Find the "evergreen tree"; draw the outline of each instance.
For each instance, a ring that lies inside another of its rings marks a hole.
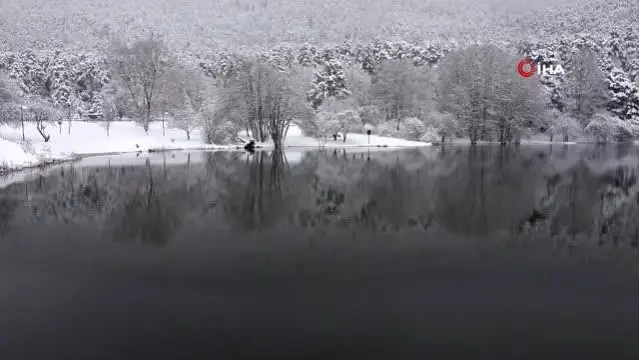
[[[624,71],[618,68],[613,68],[607,78],[610,94],[610,98],[608,102],[608,110],[620,119],[628,122],[632,129],[635,135],[639,134],[639,88],[629,80]]]
[[[540,80],[549,99],[549,107],[556,109],[562,113],[566,107],[565,90],[565,79],[564,75],[558,74],[541,74]],[[550,66],[561,65],[561,59],[555,50],[548,49],[544,49],[536,52],[533,52],[531,58],[536,62],[537,66],[552,67]]]
[[[622,65],[624,69],[628,74],[631,81],[639,81],[639,35],[634,27],[632,27],[627,29],[623,39],[624,45],[624,54],[623,61]]]
[[[327,61],[322,71],[315,73],[315,78],[312,84],[312,87],[308,94],[308,99],[315,111],[322,103],[326,99],[330,97],[342,98],[350,95],[350,91],[347,88],[345,75],[342,69],[342,65],[336,59],[332,59]]]

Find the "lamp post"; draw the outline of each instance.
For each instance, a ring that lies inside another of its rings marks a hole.
[[[168,112],[165,112],[163,113],[162,122],[163,136],[165,136],[165,116],[168,115]]]
[[[25,141],[25,135],[24,118],[24,114],[23,114],[27,109],[27,107],[25,106],[23,106],[19,109],[21,109],[21,120],[22,136],[22,140]]]
[[[366,123],[364,126],[365,129],[367,134],[368,140],[368,145],[370,145],[370,136],[372,132],[373,127],[374,126],[369,123]]]

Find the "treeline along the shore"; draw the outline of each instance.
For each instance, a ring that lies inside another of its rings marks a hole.
[[[364,42],[348,41],[336,46],[278,45],[264,51],[204,52],[172,48],[165,35],[153,31],[131,38],[112,38],[106,47],[92,52],[63,49],[37,49],[0,53],[0,121],[15,124],[23,120],[42,122],[60,120],[99,120],[107,123],[124,119],[136,119],[147,129],[150,121],[164,119],[189,136],[194,129],[202,129],[207,142],[220,144],[234,141],[239,131],[251,131],[257,140],[281,143],[291,122],[297,123],[308,135],[324,138],[372,129],[382,135],[434,142],[445,142],[456,137],[468,137],[471,142],[494,141],[505,144],[543,133],[551,140],[589,139],[597,142],[626,141],[639,135],[639,32],[638,27],[624,26],[591,33],[564,33],[535,42],[522,39],[510,41],[442,40],[408,42],[397,40]],[[517,73],[517,63],[524,58],[532,59],[541,67],[561,66],[565,72],[524,78]]]

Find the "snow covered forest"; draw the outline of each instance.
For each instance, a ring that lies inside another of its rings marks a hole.
[[[600,143],[631,140],[639,136],[639,1],[538,1],[524,9],[514,1],[416,0],[389,2],[377,0],[301,0],[292,5],[284,0],[238,0],[173,2],[167,1],[1,0],[0,11],[0,122],[17,125],[26,118],[36,123],[44,141],[48,141],[46,121],[99,121],[108,133],[111,122],[133,118],[147,131],[152,121],[166,121],[189,138],[196,128],[208,144],[234,143],[239,132],[251,133],[257,140],[282,144],[292,121],[311,137],[346,140],[349,133],[372,131],[379,135],[440,143],[463,137],[473,142],[490,141],[508,144],[543,134],[551,141],[589,140]],[[562,65],[566,74],[543,75],[525,80],[517,72],[517,62],[526,57],[541,65]]]

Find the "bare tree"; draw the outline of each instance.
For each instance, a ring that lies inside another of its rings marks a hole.
[[[29,105],[29,109],[35,123],[37,130],[42,137],[45,142],[48,142],[50,139],[50,135],[46,133],[47,122],[55,121],[59,121],[63,118],[63,113],[57,108],[52,105],[52,104],[36,100]]]
[[[567,142],[571,136],[576,136],[581,132],[581,128],[577,121],[573,118],[567,114],[558,111],[554,111],[549,114],[550,124],[548,131],[550,135],[550,140],[552,143],[554,135],[560,135],[563,137],[563,141]]]
[[[115,94],[111,93],[102,95],[103,108],[102,113],[102,119],[101,126],[105,129],[107,136],[110,136],[110,131],[112,122],[118,117],[118,110],[117,108]]]
[[[292,86],[284,74],[271,70],[268,74],[267,93],[265,97],[267,127],[276,149],[280,149],[282,146],[290,125],[293,119],[299,117],[308,116],[310,110],[305,106],[299,91]]]
[[[442,66],[440,77],[440,104],[443,110],[453,114],[474,145],[479,140],[490,140],[492,133],[496,132],[498,141],[503,144],[513,141],[518,142],[521,137],[523,128],[531,128],[539,125],[541,114],[543,114],[543,105],[540,84],[532,79],[523,79],[511,68],[518,60],[494,46],[474,46],[449,54]]]
[[[490,127],[497,131],[497,140],[503,145],[510,142],[519,143],[526,129],[539,129],[544,119],[545,110],[540,83],[534,80],[521,78],[516,72],[512,71],[512,67],[506,66],[500,70],[495,78],[496,83],[491,94],[484,97],[486,101],[493,102],[484,105],[490,110],[487,115],[490,122]],[[507,56],[506,64],[516,63],[516,58]]]
[[[343,142],[346,142],[348,133],[357,131],[363,129],[362,123],[358,113],[354,110],[348,110],[342,113],[338,113],[336,117],[338,124],[338,131],[342,133]]]
[[[184,102],[183,108],[177,109],[172,112],[173,116],[171,123],[172,127],[181,130],[185,132],[188,140],[190,140],[192,131],[202,126],[203,122],[203,115],[197,109],[190,98],[186,93],[183,94]]]
[[[351,66],[345,69],[346,81],[347,86],[359,106],[366,106],[371,105],[371,78],[361,67]]]
[[[318,138],[323,138],[327,140],[329,136],[333,136],[336,141],[337,136],[336,135],[339,131],[340,125],[334,113],[324,112],[319,112],[315,120],[314,125],[315,123],[314,131],[311,135]]]
[[[114,116],[114,121],[121,121],[125,116],[129,116],[138,111],[134,107],[134,102],[131,98],[129,90],[115,78],[108,85],[103,88],[103,102],[108,103]]]
[[[242,127],[247,129],[260,141],[265,141],[270,137],[273,141],[276,148],[281,147],[292,120],[297,118],[312,116],[311,111],[306,104],[302,95],[303,93],[297,86],[299,82],[292,80],[298,76],[295,68],[285,73],[277,70],[271,66],[255,60],[246,60],[242,66],[239,75],[225,90],[218,104],[218,113],[220,109],[233,110],[234,120],[240,121]]]
[[[240,73],[237,85],[239,85],[244,101],[243,100],[244,109],[247,114],[247,127],[255,137],[261,141],[266,141],[268,134],[268,127],[266,121],[266,114],[267,108],[265,104],[266,87],[270,81],[269,77],[274,75],[272,70],[267,65],[254,61],[244,63]]]
[[[597,57],[591,50],[583,49],[574,54],[572,59],[570,71],[566,74],[567,78],[567,92],[574,102],[573,114],[580,122],[582,127],[585,127],[590,119],[598,109],[604,107],[606,100],[606,85],[604,75],[597,63]]]
[[[203,126],[204,120],[204,112],[208,109],[209,103],[206,98],[211,95],[204,81],[203,76],[199,71],[193,71],[181,69],[176,69],[167,76],[166,83],[166,90],[163,94],[161,102],[163,107],[172,115],[171,126],[185,132],[190,141],[192,131]]]
[[[428,75],[424,68],[416,67],[411,61],[407,60],[398,60],[386,61],[380,64],[372,80],[371,91],[372,103],[385,111],[385,116],[386,120],[397,120],[397,130],[400,130],[400,122],[403,117],[418,116],[422,108],[426,106],[429,98],[431,98]]]
[[[446,138],[451,138],[459,132],[459,125],[453,115],[449,113],[440,113],[434,111],[429,114],[426,118],[425,123],[427,126],[431,126],[436,129],[437,133],[441,138],[441,144],[444,144]]]
[[[119,44],[115,46],[113,64],[113,69],[126,90],[137,113],[142,119],[145,131],[148,132],[152,114],[155,109],[157,101],[163,89],[162,80],[167,74],[172,65],[168,50],[163,41],[153,34],[145,39],[135,41],[129,46]]]

